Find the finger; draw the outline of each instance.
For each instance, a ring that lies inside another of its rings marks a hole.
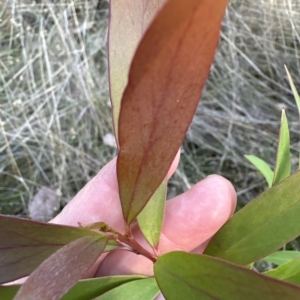
[[[194,186],[188,191],[181,195],[167,202],[164,222],[159,247],[160,254],[171,251],[177,250],[181,250],[189,252],[200,246],[213,236],[228,219],[233,214],[236,204],[236,193],[231,183],[221,176],[215,175],[211,175]],[[153,263],[145,258],[129,252],[114,251],[110,253],[101,263],[96,275],[101,276],[128,274],[141,274],[149,276],[153,275]],[[135,235],[144,248],[148,246],[142,237],[140,232]]]
[[[116,230],[122,232],[124,229],[124,224],[118,190],[118,185],[116,173],[116,158],[110,162],[74,197],[62,211],[62,212],[51,221],[53,223],[69,225],[74,226],[78,226],[78,223],[89,224],[101,221],[106,223]],[[180,155],[179,150],[168,172],[167,177],[170,178],[175,171],[179,162]]]
[[[65,207],[60,214],[55,217],[51,222],[54,223],[74,226],[78,226],[78,223],[85,225],[101,221],[109,224],[109,225],[117,230],[123,230],[123,223],[121,217],[121,207],[119,199],[117,178],[116,177],[116,157],[104,167],[99,172],[92,180],[88,182],[85,186]]]
[[[54,218],[51,222],[52,223],[76,226],[80,223],[85,225],[101,221],[106,223],[114,229],[120,232],[124,232],[124,223],[120,201],[118,190],[118,186],[116,172],[116,157],[102,169],[68,204],[59,215]],[[96,263],[87,271],[85,277],[92,277],[95,273],[100,263],[106,255],[106,254],[100,256]],[[170,178],[176,170],[180,157],[180,150],[179,150],[168,172],[167,177]]]
[[[179,149],[175,157],[167,174],[167,178],[170,179],[175,172],[178,166],[180,159],[180,149]]]
[[[211,175],[200,182],[183,194],[174,198],[173,200],[167,202],[167,206],[160,244],[160,249],[162,253],[177,249],[189,252],[196,248],[214,235],[233,214],[236,206],[237,196],[232,184],[224,178],[218,175]]]

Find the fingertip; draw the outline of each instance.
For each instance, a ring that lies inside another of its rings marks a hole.
[[[237,196],[231,183],[223,177],[216,175],[212,175],[193,186],[190,190],[168,202],[167,206],[162,238],[160,245],[163,252],[174,250],[179,250],[190,251],[197,247],[216,233],[232,215],[235,209]]]
[[[210,175],[203,180],[203,181],[208,183],[211,184],[217,188],[220,192],[220,194],[223,193],[223,195],[226,195],[226,199],[223,204],[229,208],[231,208],[230,211],[229,217],[232,216],[236,208],[237,200],[237,195],[234,187],[231,182],[222,176],[214,174]],[[218,199],[221,201],[222,203],[222,199]]]

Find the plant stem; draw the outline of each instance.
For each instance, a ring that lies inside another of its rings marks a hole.
[[[131,247],[133,252],[139,255],[142,255],[149,259],[153,262],[156,262],[156,257],[144,248],[135,240],[133,236],[129,237],[123,235],[119,233],[117,233],[117,241],[118,241],[127,245]]]
[[[80,223],[79,226],[84,227],[92,230],[95,229],[99,230],[100,232],[107,233],[111,239],[126,245],[130,247],[130,251],[131,251],[139,255],[143,255],[144,256],[153,262],[156,262],[157,256],[157,255],[151,253],[139,244],[134,238],[129,227],[127,229],[125,234],[122,234],[116,231],[105,223],[103,222],[98,222],[90,225],[84,226],[82,226]]]

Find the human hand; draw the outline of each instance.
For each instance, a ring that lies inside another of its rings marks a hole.
[[[236,204],[236,193],[230,182],[218,175],[211,175],[195,185],[191,189],[167,202],[164,222],[158,252],[160,254],[176,250],[198,253],[202,253],[210,239],[233,214]],[[85,225],[101,221],[106,223],[115,230],[124,233],[124,224],[118,190],[116,171],[116,158],[103,168],[68,204],[63,210],[51,223],[78,226],[78,223]],[[153,263],[143,256],[123,250],[117,250],[101,255],[97,261],[87,273],[85,277],[120,275],[139,274],[149,276],[153,275]],[[133,229],[133,235],[142,246],[151,251],[150,247],[144,239],[137,227]],[[179,160],[179,155],[177,155],[168,173],[169,179],[175,171]]]

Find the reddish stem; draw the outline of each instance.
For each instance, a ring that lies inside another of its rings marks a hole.
[[[124,235],[116,231],[106,224],[102,222],[98,222],[84,227],[91,229],[95,229],[97,228],[100,232],[107,233],[108,233],[111,239],[126,245],[130,247],[131,249],[129,250],[139,255],[143,255],[144,256],[153,262],[156,262],[157,258],[157,256],[151,253],[139,244],[134,238],[131,232],[130,226],[126,225],[126,232]]]

